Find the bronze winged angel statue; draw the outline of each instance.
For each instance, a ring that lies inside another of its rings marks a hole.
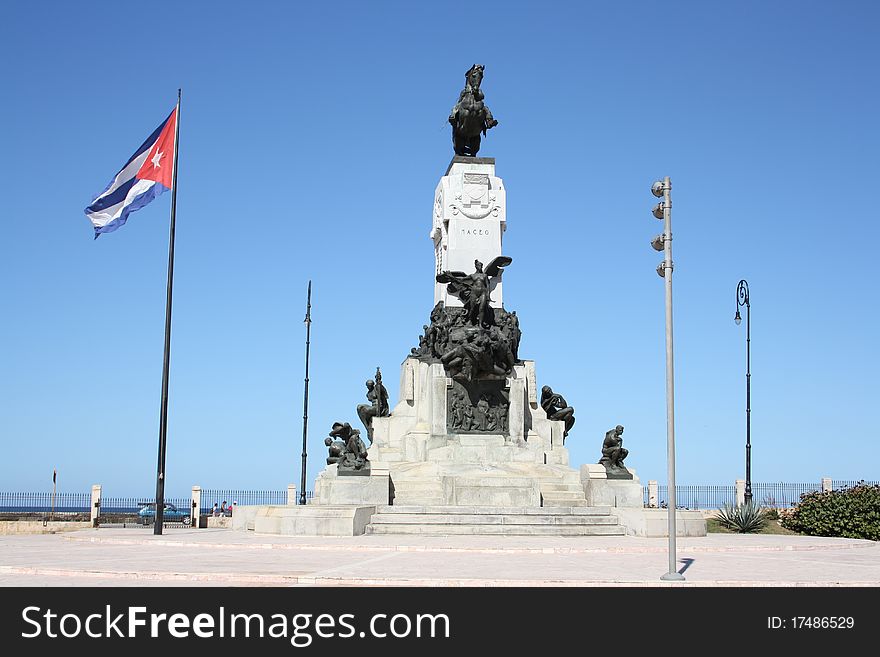
[[[436,280],[441,283],[447,283],[447,291],[456,296],[461,300],[465,309],[467,323],[473,326],[491,326],[494,322],[491,314],[490,301],[490,278],[502,276],[503,268],[512,263],[512,258],[505,256],[496,256],[483,271],[483,263],[478,260],[474,260],[475,272],[470,274],[460,271],[445,271],[437,275]]]

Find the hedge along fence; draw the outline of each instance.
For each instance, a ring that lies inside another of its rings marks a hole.
[[[783,527],[805,534],[819,536],[869,539],[876,541],[880,540],[880,486],[875,482],[856,482],[853,486],[827,491],[814,491],[805,494],[794,509],[782,517],[781,523]]]

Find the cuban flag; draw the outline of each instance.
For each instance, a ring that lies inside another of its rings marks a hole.
[[[177,116],[176,107],[167,118],[147,139],[114,177],[103,192],[85,209],[85,213],[94,226],[96,239],[100,234],[114,231],[125,224],[131,212],[141,209],[162,193],[171,189]]]

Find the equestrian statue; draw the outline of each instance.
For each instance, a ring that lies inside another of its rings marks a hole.
[[[488,129],[498,125],[498,121],[492,116],[491,112],[484,102],[484,95],[480,87],[483,77],[484,66],[480,64],[474,64],[466,74],[466,84],[450,114],[448,119],[452,127],[453,144],[456,155],[465,156],[475,156],[479,150],[481,141],[481,135],[485,136]]]

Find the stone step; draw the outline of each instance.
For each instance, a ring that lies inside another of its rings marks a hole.
[[[549,498],[561,500],[568,499],[585,499],[584,493],[582,490],[578,491],[563,491],[559,490],[551,491],[546,491],[542,490],[541,492],[544,499],[549,499]]]
[[[428,495],[414,495],[405,497],[401,500],[409,505],[424,506],[431,506],[435,504],[441,504],[446,501],[439,495],[432,496]],[[396,501],[399,499],[396,494],[393,499]]]
[[[366,534],[383,535],[519,535],[542,536],[621,536],[625,535],[625,529],[618,525],[507,525],[501,524],[471,525],[381,524],[371,524],[366,527]]]
[[[451,437],[450,442],[459,444],[463,446],[481,446],[479,447],[502,446],[505,444],[505,437],[501,435],[490,434],[486,435],[480,434],[456,434]]]
[[[567,505],[573,507],[586,507],[588,504],[586,499],[564,499],[544,498],[543,501],[544,504],[553,505]]]
[[[553,491],[557,490],[560,491],[583,492],[583,488],[580,484],[562,483],[552,482],[554,483],[546,483],[542,481],[539,481],[539,487],[542,492],[546,490]]]
[[[584,525],[617,525],[619,520],[616,516],[562,515],[516,515],[494,514],[389,514],[375,513],[371,519],[371,524],[375,525],[384,524],[401,524],[448,525]]]
[[[454,481],[456,487],[478,487],[533,488],[536,482],[533,478],[524,476],[494,475],[483,476],[465,475],[451,476]]]
[[[428,490],[433,491],[442,491],[443,487],[439,478],[437,479],[422,479],[409,481],[398,479],[394,480],[394,489],[397,491],[407,491],[411,492]]]
[[[400,479],[394,481],[394,499],[396,503],[405,503],[411,505],[429,505],[444,504],[446,500],[443,486],[439,477],[430,477],[412,480]]]
[[[463,505],[412,505],[396,504],[392,506],[379,506],[376,514],[437,514],[452,515],[456,514],[477,515],[496,515],[501,514],[509,516],[514,515],[568,515],[611,516],[611,507],[580,506],[574,507],[559,505],[540,507],[503,507]]]

